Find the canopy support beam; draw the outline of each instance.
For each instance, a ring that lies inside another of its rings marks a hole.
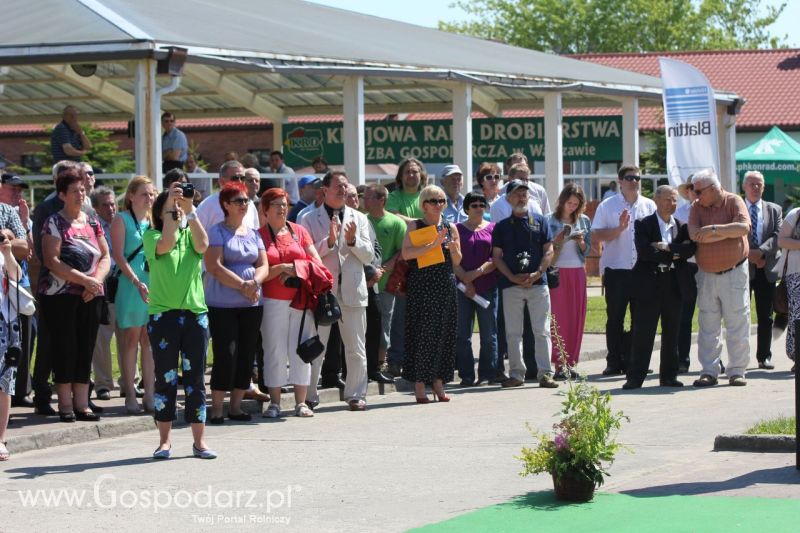
[[[639,166],[639,138],[638,115],[638,99],[634,97],[622,97],[622,142],[623,164]]]
[[[453,119],[452,123],[453,131],[452,137],[453,149],[453,162],[461,168],[463,175],[462,194],[466,194],[472,190],[473,171],[472,166],[472,148],[473,144],[472,133],[472,119],[471,115],[473,99],[473,87],[468,84],[460,84],[452,89],[452,109]]]
[[[564,185],[563,166],[563,137],[562,94],[557,93],[548,93],[544,95],[545,170],[545,187],[551,206],[557,205],[557,199]]]
[[[136,62],[135,84],[135,158],[137,174],[149,176],[153,181],[157,190],[161,190],[162,186],[161,165],[161,156],[160,103],[157,95],[156,76],[157,60],[146,59]]]
[[[365,155],[364,101],[364,77],[347,77],[344,82],[343,93],[343,126],[344,162],[350,182],[357,185],[366,184]]]

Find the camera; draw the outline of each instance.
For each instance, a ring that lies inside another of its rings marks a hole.
[[[520,271],[520,273],[527,272],[528,267],[530,266],[530,262],[531,256],[526,250],[517,254],[516,257],[517,258]]]
[[[182,191],[184,198],[192,199],[194,196],[194,185],[190,183],[179,183],[178,186]]]

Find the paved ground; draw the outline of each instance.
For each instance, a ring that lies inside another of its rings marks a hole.
[[[525,429],[526,422],[545,430],[551,425],[560,400],[558,392],[527,386],[507,391],[494,387],[450,391],[453,399],[449,404],[416,405],[409,394],[395,393],[371,398],[368,412],[349,413],[338,403],[321,408],[314,419],[261,420],[208,428],[208,443],[221,454],[214,462],[190,458],[191,439],[187,428],[175,430],[173,460],[157,463],[148,458],[158,442],[155,431],[16,454],[0,467],[0,507],[5,511],[0,529],[48,531],[102,526],[114,531],[264,529],[327,531],[397,531],[436,522],[538,490],[551,489],[549,477],[520,478],[516,452],[531,441]],[[598,387],[613,392],[615,405],[631,416],[620,437],[634,452],[620,456],[603,490],[641,496],[668,494],[713,494],[800,498],[800,473],[794,468],[794,455],[712,452],[714,435],[741,431],[759,419],[792,412],[793,380],[788,359],[776,355],[777,370],[750,372],[748,387],[736,388],[723,385],[709,389],[664,390],[654,386],[658,376],[651,376],[643,390],[631,393],[619,390],[624,378],[600,378],[604,360],[594,360],[581,365]],[[781,354],[782,339],[775,342],[776,354]],[[63,500],[45,503],[44,496]],[[696,374],[683,378],[688,384]]]

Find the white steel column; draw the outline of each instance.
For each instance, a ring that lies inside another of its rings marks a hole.
[[[160,111],[160,106],[156,88],[156,71],[157,61],[150,59],[137,61],[135,77],[135,153],[136,173],[148,176],[154,181],[157,190],[161,190],[162,182],[162,176],[161,169],[162,165]]]
[[[735,154],[736,150],[736,119],[735,115],[728,114],[726,104],[717,104],[717,122],[719,153],[720,163],[719,174],[719,178],[724,187],[730,192],[735,194],[739,193],[738,179],[736,168]]]
[[[468,84],[458,84],[458,86],[452,89],[453,113],[452,125],[453,129],[452,139],[453,147],[453,162],[459,166],[463,172],[463,179],[462,194],[466,194],[472,190],[473,182],[472,155],[472,120],[471,116],[472,102],[472,86]]]
[[[344,163],[350,182],[358,185],[366,183],[365,160],[364,104],[364,94],[363,77],[349,77],[345,79],[343,91],[343,110],[344,114],[343,121]]]
[[[558,92],[544,94],[544,97],[545,182],[545,187],[551,206],[556,206],[558,197],[564,185],[563,170],[563,156],[562,95]]]
[[[634,97],[622,97],[622,130],[623,164],[639,165],[639,139],[638,116],[638,99]]]

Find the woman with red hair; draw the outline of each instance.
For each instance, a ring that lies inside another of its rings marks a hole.
[[[278,418],[281,413],[280,405],[281,387],[289,382],[294,386],[295,405],[294,415],[301,417],[313,417],[312,407],[306,403],[306,395],[311,376],[311,365],[302,361],[297,354],[298,336],[304,311],[290,307],[300,286],[294,261],[310,259],[322,265],[310,235],[304,227],[288,221],[289,203],[288,195],[283,189],[272,188],[265,191],[261,197],[261,209],[266,218],[266,223],[259,231],[265,247],[269,265],[269,272],[262,287],[264,311],[261,328],[264,356],[264,380],[269,390],[271,400],[263,415],[266,418]],[[308,315],[304,323],[303,331],[300,335],[300,343],[313,335],[313,316]],[[287,377],[287,362],[289,369]]]
[[[263,242],[256,231],[245,224],[244,219],[248,211],[249,201],[246,186],[240,182],[227,182],[219,194],[219,202],[225,219],[208,229],[209,245],[204,257],[207,274],[205,278],[205,296],[209,311],[209,322],[214,358],[211,376],[212,403],[211,424],[224,424],[223,403],[226,392],[232,392],[228,416],[231,420],[248,421],[252,417],[241,410],[241,401],[250,387],[252,367],[258,344],[259,326],[262,320],[261,285],[268,273],[269,268]]]

